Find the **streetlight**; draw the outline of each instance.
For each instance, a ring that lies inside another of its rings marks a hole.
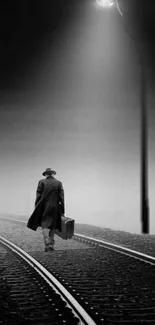
[[[147,101],[146,97],[147,93],[146,88],[146,77],[145,64],[143,54],[140,45],[136,43],[134,38],[132,34],[131,34],[129,30],[126,30],[124,23],[123,26],[128,34],[134,42],[139,58],[140,65],[141,69],[141,77],[140,94],[141,116],[141,141],[140,145],[141,149],[141,157],[140,161],[141,173],[141,182],[140,186],[141,190],[141,217],[142,229],[142,233],[147,234],[149,233],[149,209],[148,186],[148,138],[147,115]],[[101,6],[100,7],[104,8],[108,8],[114,5],[117,9],[121,17],[123,23],[123,14],[118,3],[118,0],[113,1],[107,0],[96,0],[97,4]]]

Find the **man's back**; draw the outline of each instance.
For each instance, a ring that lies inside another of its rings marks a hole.
[[[53,190],[52,191],[58,192],[58,191],[61,186],[61,182],[53,177],[46,177],[48,178],[42,179],[40,181],[40,185],[42,188],[42,195],[46,195],[49,190]]]
[[[48,199],[53,202],[53,206],[59,203],[60,201],[62,214],[66,213],[65,212],[64,203],[64,192],[62,184],[63,183],[51,176],[49,176],[44,179],[41,179],[38,184],[37,193],[36,198],[35,205],[37,205],[41,198],[48,196]],[[48,194],[49,192],[49,196]]]

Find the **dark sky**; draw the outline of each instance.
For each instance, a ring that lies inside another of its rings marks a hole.
[[[0,20],[1,58],[0,67],[2,72],[1,75],[1,87],[3,88],[13,84],[22,86],[25,82],[25,74],[32,78],[33,71],[47,50],[47,46],[54,46],[55,38],[58,38],[61,31],[68,22],[71,8],[73,5],[74,1],[70,2],[58,1],[46,1],[24,0],[22,1],[2,1],[0,7]]]
[[[32,78],[32,73],[34,69],[37,69],[37,65],[50,46],[54,46],[56,38],[59,38],[63,30],[68,27],[75,18],[76,20],[76,14],[80,9],[84,12],[89,10],[88,5],[96,0],[61,0],[57,1],[49,0],[40,0],[6,1],[1,1],[0,8],[0,54],[1,58],[0,63],[0,69],[1,73],[0,78],[0,82],[1,88],[8,87],[13,83],[14,85],[20,83],[20,86],[26,82],[25,75]],[[146,57],[150,72],[154,75],[154,63],[155,33],[154,22],[155,4],[153,0],[118,0],[119,4],[124,16],[124,23],[131,32],[135,39],[141,43]]]
[[[99,9],[94,0],[24,1],[6,2],[0,8],[0,161],[0,211],[21,214],[30,214],[33,208],[36,186],[45,168],[50,167],[57,171],[57,178],[63,181],[66,195],[66,207],[67,215],[73,217],[79,222],[88,223],[134,231],[140,231],[140,214],[139,210],[140,186],[140,109],[139,101],[140,85],[140,72],[138,59],[134,44],[126,33],[121,23],[119,15],[113,10],[105,11]],[[122,0],[119,5],[124,5],[124,18],[138,40],[142,42],[149,74],[148,85],[149,137],[149,165],[151,212],[152,217],[155,211],[154,201],[155,189],[154,183],[155,137],[154,127],[155,117],[154,107],[155,102],[153,84],[154,58],[152,54],[154,49],[153,38],[153,19],[151,20],[153,9],[153,1],[149,0],[149,10],[144,10],[142,0]],[[152,218],[152,228],[155,233],[155,223]],[[145,28],[145,38],[142,39],[142,32]],[[141,12],[147,16],[143,21]],[[137,24],[136,12],[140,17]],[[130,2],[135,7],[129,7]]]
[[[155,2],[152,0],[117,0],[124,16],[124,20],[123,24],[127,27],[125,28],[130,31],[133,38],[142,48],[146,59],[147,66],[149,70],[149,73],[154,85],[155,77],[155,40],[155,24],[154,20],[155,10]]]

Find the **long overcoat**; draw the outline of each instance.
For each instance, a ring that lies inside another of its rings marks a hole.
[[[63,187],[61,182],[56,179],[52,176],[49,176],[44,179],[41,179],[38,183],[37,191],[36,193],[35,208],[27,223],[27,227],[35,231],[36,231],[38,227],[53,229],[58,229],[59,232],[61,232],[61,215],[65,214],[64,201],[64,192]]]

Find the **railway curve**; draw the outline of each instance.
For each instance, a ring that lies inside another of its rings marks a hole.
[[[65,289],[70,293],[96,325],[104,324],[108,325],[117,324],[155,324],[155,257],[135,251],[131,249],[79,234],[75,234],[73,242],[83,241],[81,242],[89,247],[85,249],[62,249],[55,251],[51,254],[46,254],[40,250],[36,251],[32,249],[28,253],[62,284]]]

